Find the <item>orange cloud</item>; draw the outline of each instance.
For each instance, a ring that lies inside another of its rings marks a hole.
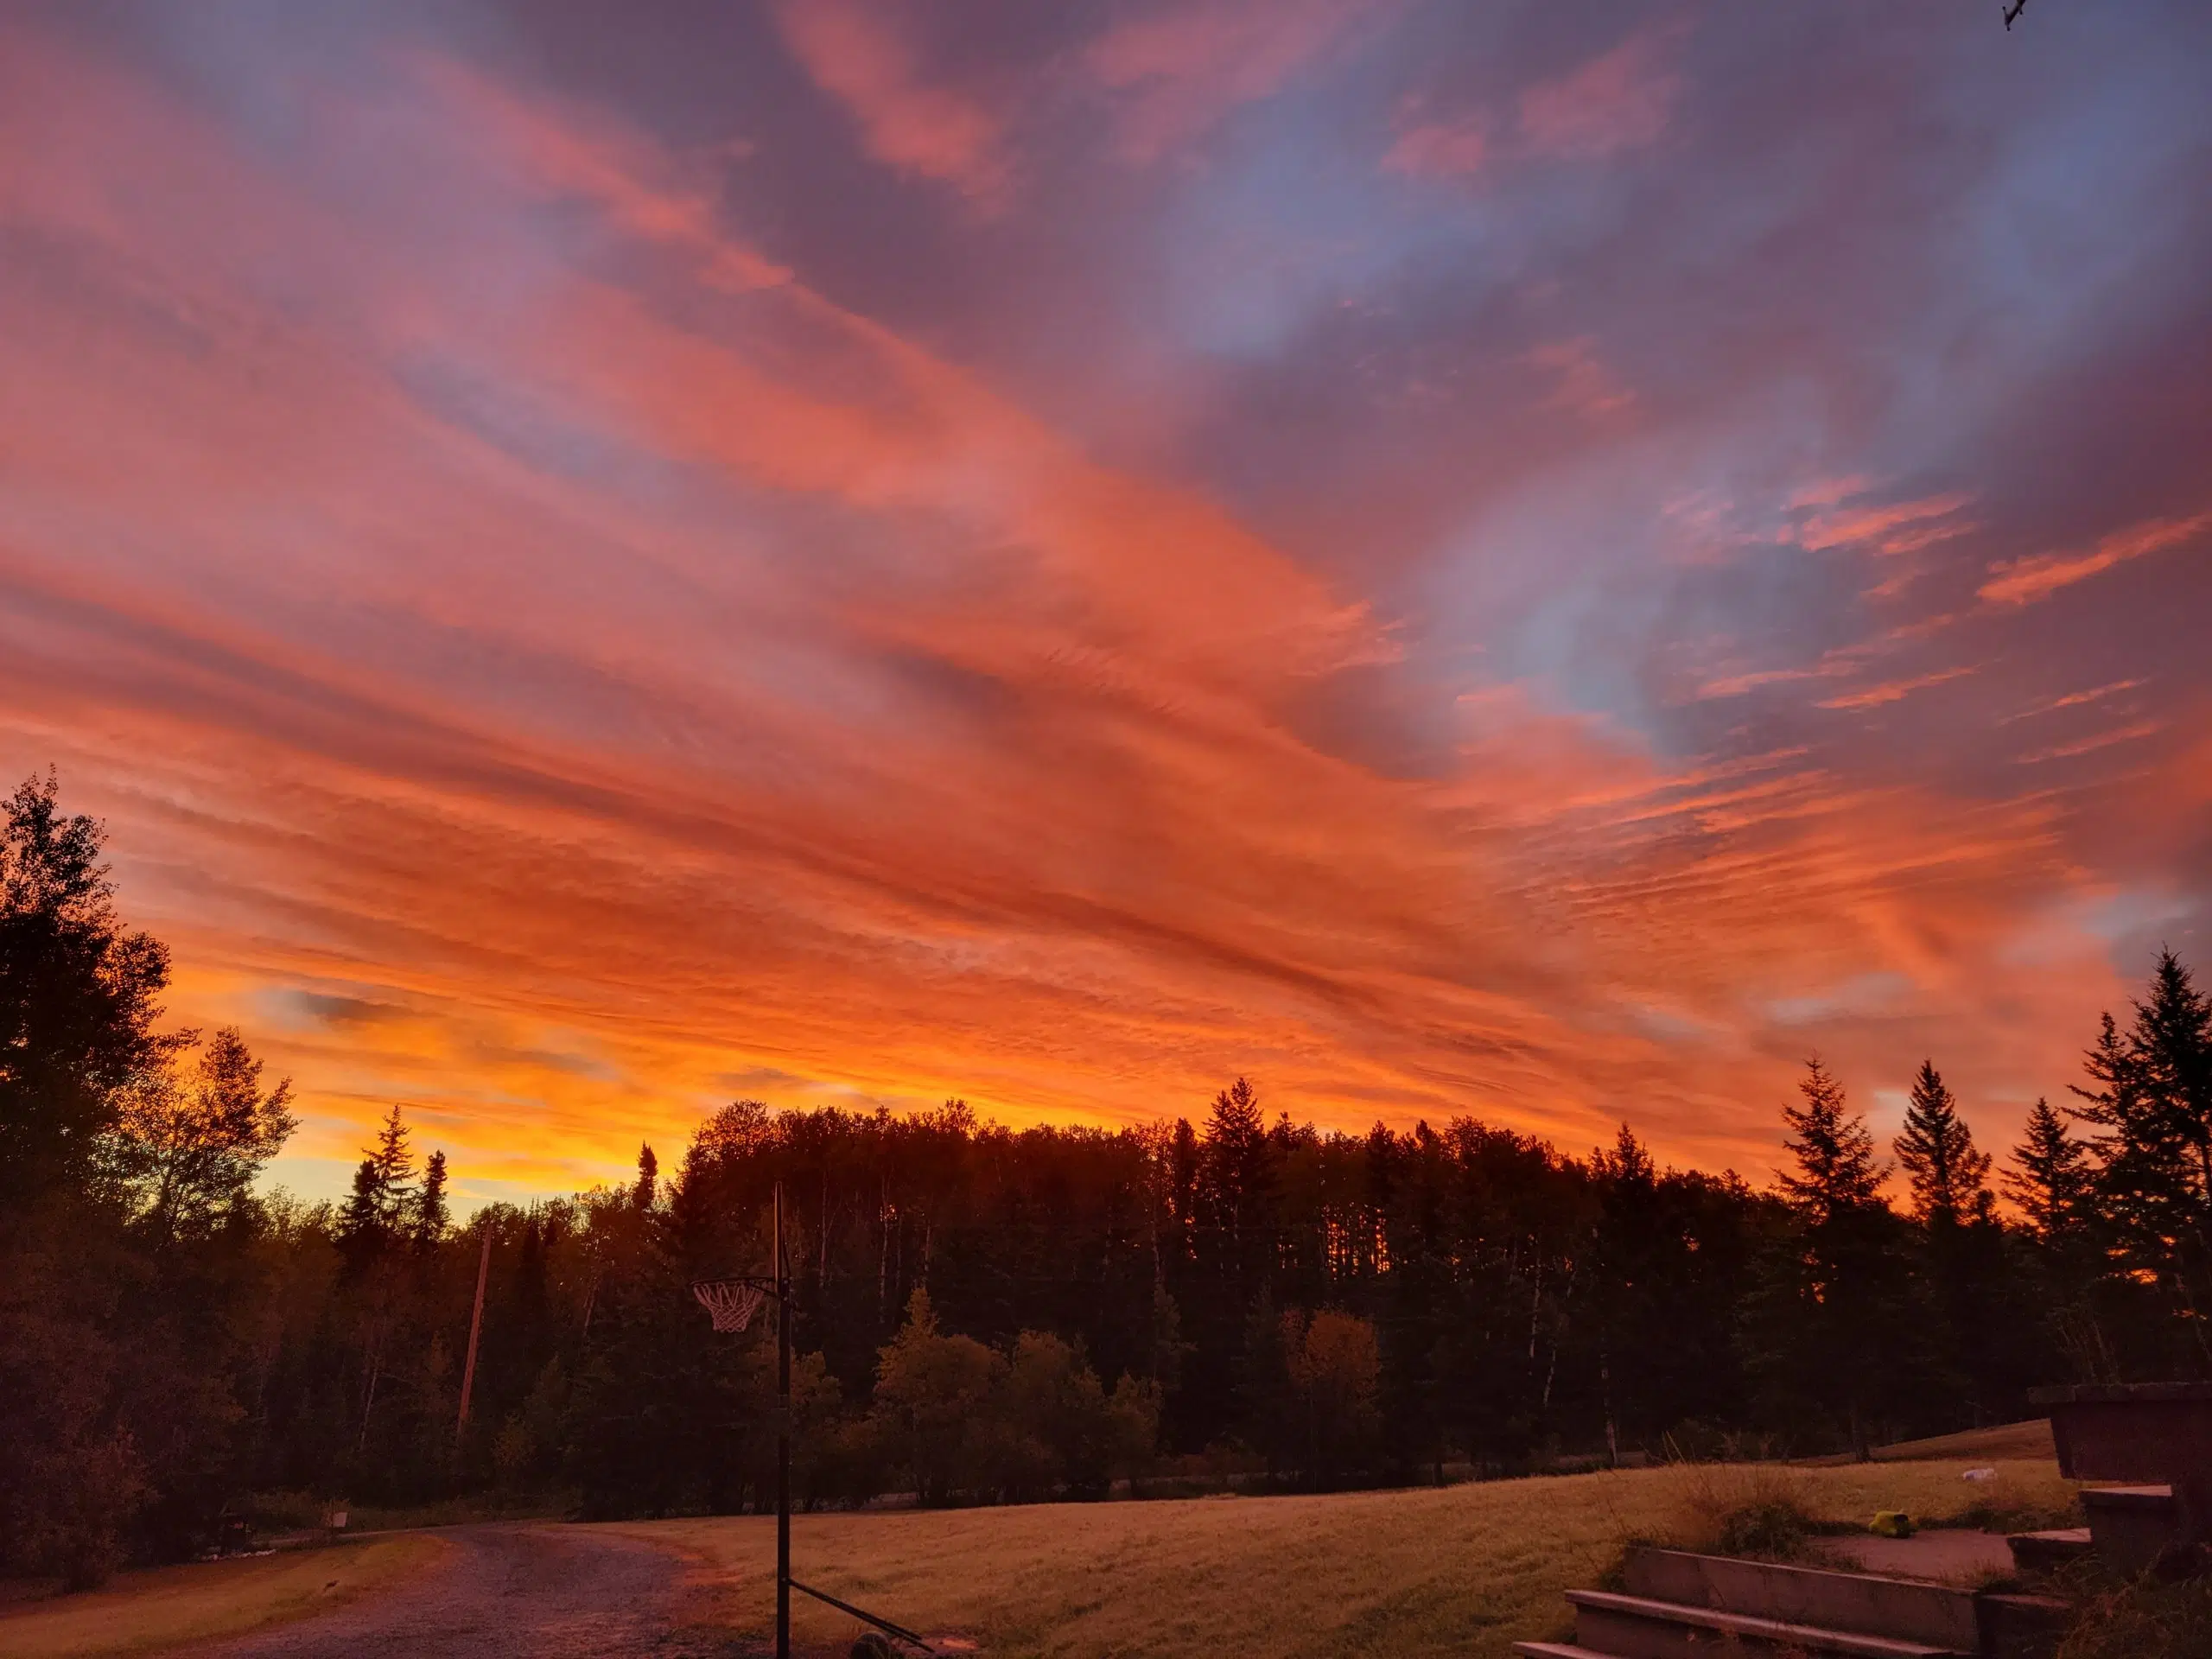
[[[1993,567],[1991,577],[1979,588],[1979,596],[1988,603],[2019,606],[2032,603],[2125,562],[2188,543],[2212,526],[2212,511],[2186,518],[2150,520],[2107,535],[2086,551],[2037,556]]]
[[[2164,729],[2164,722],[2142,720],[2069,743],[2052,746],[2018,757],[2019,764],[2031,764],[2053,760],[2078,757],[2120,744],[2150,737]]]
[[[1974,526],[1957,516],[1971,501],[1971,496],[1955,493],[1915,500],[1823,512],[1811,518],[1799,536],[1799,544],[1814,552],[1844,546],[1863,545],[1879,554],[1892,556],[1915,551],[1963,533]]]
[[[954,1091],[1006,1116],[1129,1122],[1195,1109],[1227,1075],[1252,1072],[1276,1106],[1348,1127],[1471,1111],[1578,1143],[1629,1116],[1671,1156],[1760,1170],[1795,1061],[1817,1041],[1856,1083],[1935,1041],[1961,1088],[2055,1087],[2112,975],[2097,939],[2066,918],[2101,894],[2066,846],[2063,798],[2000,801],[1853,781],[1788,747],[1681,760],[1508,678],[1465,684],[1436,768],[1408,777],[1311,734],[1317,703],[1359,725],[1361,675],[1390,668],[1401,647],[1370,607],[1184,479],[1110,463],[988,376],[834,299],[766,256],[666,148],[619,125],[428,60],[408,63],[388,95],[451,143],[449,167],[411,181],[402,226],[327,207],[146,85],[54,53],[0,77],[0,157],[36,131],[44,165],[0,172],[0,212],[71,252],[71,282],[0,266],[11,372],[0,385],[0,446],[37,495],[0,525],[0,761],[61,766],[71,797],[108,817],[126,905],[177,947],[179,1018],[233,1020],[303,1084],[306,1155],[343,1159],[386,1100],[403,1100],[467,1177],[543,1191],[608,1173],[730,1094],[921,1104]],[[133,214],[137,190],[194,205],[190,214]],[[272,303],[299,276],[316,303]],[[1571,386],[1587,348],[1550,364]]]
[[[1916,691],[1961,678],[1974,671],[1973,665],[1956,667],[1916,677],[1890,682],[1822,701],[1816,706],[1829,710],[1859,710],[1896,702]]]

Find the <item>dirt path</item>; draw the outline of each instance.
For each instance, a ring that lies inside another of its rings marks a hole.
[[[578,1529],[542,1525],[466,1527],[439,1534],[450,1546],[439,1562],[416,1578],[321,1616],[189,1649],[200,1659],[595,1659],[598,1656],[683,1659],[743,1651],[721,1633],[686,1624],[683,1564],[673,1555],[632,1540]]]

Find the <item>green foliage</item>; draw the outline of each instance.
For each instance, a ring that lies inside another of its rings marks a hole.
[[[1730,1512],[1722,1518],[1716,1543],[1719,1554],[1778,1561],[1801,1560],[1809,1554],[1815,1533],[1811,1521],[1795,1503],[1780,1499],[1758,1502]]]

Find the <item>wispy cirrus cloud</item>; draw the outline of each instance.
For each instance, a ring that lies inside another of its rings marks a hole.
[[[1110,24],[1084,48],[1082,62],[1093,84],[1116,103],[1119,147],[1127,159],[1147,163],[1195,142],[1237,108],[1272,97],[1320,60],[1364,22],[1397,9],[1394,0],[1192,0],[1192,3],[1149,5]]]
[[[1600,158],[1653,145],[1665,135],[1683,83],[1667,60],[1679,31],[1664,28],[1637,32],[1565,74],[1524,88],[1517,100],[1518,127],[1526,148],[1535,155],[1567,158]]]
[[[1821,700],[1816,706],[1827,710],[1861,710],[1894,703],[1918,691],[1960,679],[1975,671],[1971,665],[1954,667],[1892,681]]]
[[[738,1085],[780,1103],[969,1100],[1019,1121],[1149,1122],[1249,1071],[1277,1106],[1346,1128],[1474,1112],[1578,1143],[1627,1118],[1671,1157],[1765,1168],[1793,1065],[1816,1043],[1862,1093],[1934,1052],[1994,1141],[2015,1104],[2070,1076],[2086,1021],[2136,970],[2143,914],[2186,944],[2202,883],[2201,561],[2141,564],[2160,601],[2117,618],[2082,582],[2064,607],[1981,600],[2026,523],[2188,523],[2196,308],[2146,289],[2116,199],[2156,156],[2031,166],[2053,111],[2114,86],[2185,137],[2202,118],[2086,17],[2031,124],[1923,63],[1967,50],[1965,25],[1930,13],[1900,53],[1832,21],[1649,35],[1554,7],[1483,19],[1322,4],[944,16],[852,5],[702,17],[716,49],[511,14],[531,51],[504,60],[419,13],[296,20],[181,49],[105,10],[0,42],[0,765],[43,766],[110,822],[128,906],[176,947],[180,1019],[235,1020],[302,1085],[305,1154],[341,1161],[387,1101],[404,1100],[486,1192],[546,1191],[617,1169]],[[2061,352],[1979,263],[2024,199],[2080,234],[2039,239],[2037,303],[2082,302]],[[1497,181],[1497,191],[1378,189],[1370,156],[1393,110],[1402,171]],[[2158,351],[2069,396],[2070,366],[2120,349],[2094,320],[2123,312]],[[2062,464],[2086,432],[2127,464]]]
[[[923,22],[912,9],[860,0],[785,0],[772,9],[784,38],[819,87],[843,105],[858,127],[868,154],[888,167],[953,187],[982,208],[1001,207],[1012,179],[998,118],[978,99],[925,73],[911,33]]]
[[[2018,606],[2033,603],[2121,563],[2193,543],[2212,530],[2212,511],[2183,517],[2145,521],[2106,535],[2084,551],[2040,555],[1999,564],[1979,589],[1980,598],[1991,604]]]
[[[1564,73],[1530,83],[1503,107],[1441,108],[1429,97],[1410,97],[1400,105],[1396,135],[1382,162],[1386,170],[1437,178],[1470,178],[1502,162],[1538,160],[1599,161],[1657,144],[1665,135],[1682,86],[1668,60],[1681,31],[1665,28],[1637,31]]]
[[[2108,683],[2099,686],[2037,700],[2028,706],[2003,716],[2000,723],[2009,723],[2073,708],[2086,706],[2124,692],[2138,689],[2147,683],[2141,678],[2130,678]]]

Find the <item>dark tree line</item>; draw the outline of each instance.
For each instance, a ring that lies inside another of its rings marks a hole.
[[[61,814],[51,778],[15,791],[0,850],[0,1568],[92,1581],[120,1558],[171,1558],[206,1544],[223,1515],[281,1492],[395,1505],[530,1493],[601,1516],[756,1507],[772,1491],[772,1376],[761,1335],[716,1336],[687,1291],[693,1280],[766,1268],[769,1199],[781,1183],[795,1291],[799,1495],[816,1505],[907,1492],[925,1503],[1086,1496],[1209,1471],[1309,1487],[1513,1472],[1554,1460],[1833,1449],[2019,1416],[2034,1382],[2204,1375],[2212,1366],[2212,1007],[2169,955],[2126,1022],[2106,1019],[2070,1108],[2040,1103],[2000,1168],[1977,1144],[1933,1064],[1922,1066],[1889,1156],[1817,1062],[1783,1113],[1789,1166],[1775,1189],[1658,1166],[1630,1130],[1586,1159],[1476,1119],[1347,1135],[1268,1116],[1241,1078],[1198,1114],[1141,1130],[999,1127],[957,1103],[914,1116],[731,1104],[701,1125],[671,1176],[648,1146],[622,1186],[452,1220],[442,1154],[420,1154],[393,1107],[339,1204],[307,1205],[257,1184],[293,1126],[289,1085],[269,1082],[238,1034],[164,1029],[165,951],[118,918],[92,823]],[[469,1417],[459,1422],[461,1380],[480,1249],[491,1265]]]

